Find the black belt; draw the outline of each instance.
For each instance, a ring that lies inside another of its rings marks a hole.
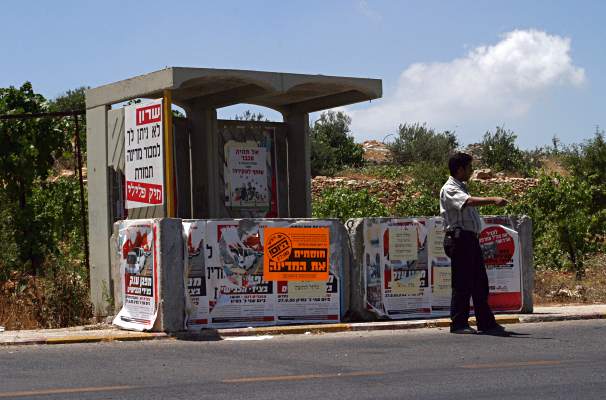
[[[460,236],[461,235],[468,235],[472,236],[477,239],[481,238],[481,234],[472,231],[460,229],[461,228],[457,228],[453,230],[451,230],[446,232],[446,235],[456,238],[458,237],[457,232],[458,231]]]

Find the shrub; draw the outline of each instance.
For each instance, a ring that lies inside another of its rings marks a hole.
[[[319,120],[314,123],[311,131],[310,142],[311,170],[312,176],[323,175],[331,176],[346,167],[358,167],[364,165],[365,162],[363,158],[364,150],[360,145],[354,143],[354,138],[350,134],[349,126],[351,123],[351,118],[342,112],[328,111],[322,113]]]
[[[505,171],[515,173],[519,173],[526,177],[530,176],[534,173],[531,161],[533,157],[531,153],[522,151],[515,145],[516,135],[510,131],[505,131],[503,127],[498,127],[494,134],[488,131],[483,137],[480,147],[480,159],[483,166],[494,169],[498,171]]]
[[[403,166],[409,166],[419,162],[425,162],[437,165],[447,164],[449,158],[459,145],[455,134],[448,131],[441,133],[436,133],[433,128],[427,129],[425,123],[421,126],[418,122],[415,126],[406,124],[399,126],[395,140],[387,145],[392,154],[393,162],[398,165]]]
[[[584,263],[587,257],[598,252],[604,252],[605,248],[603,240],[606,229],[606,210],[592,211],[592,194],[594,189],[589,182],[573,177],[566,178],[556,173],[549,175],[542,172],[539,179],[539,186],[528,190],[517,203],[506,207],[505,213],[512,214],[525,214],[531,217],[533,221],[533,244],[536,263],[541,266],[554,269],[567,269],[575,272],[579,279],[584,276],[585,270]]]
[[[426,186],[415,181],[411,181],[404,184],[406,189],[406,194],[404,197],[400,198],[395,208],[395,212],[396,216],[401,217],[426,216],[440,216],[439,198]]]
[[[382,179],[394,181],[402,181],[405,173],[408,173],[408,168],[394,165],[377,166],[375,165],[366,165],[359,168],[350,168],[342,171],[345,175],[350,174],[354,174],[369,175],[379,179]]]
[[[365,189],[356,191],[352,186],[341,186],[329,187],[321,192],[321,199],[314,199],[312,203],[312,214],[314,218],[339,218],[342,223],[351,218],[380,217],[389,217],[390,213],[388,208],[380,202],[381,197],[385,194],[382,192],[376,195],[370,193]]]

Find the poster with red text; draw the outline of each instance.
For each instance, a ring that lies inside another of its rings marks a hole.
[[[519,235],[513,230],[510,218],[506,216],[497,216],[495,217],[482,217],[482,232],[479,240],[488,277],[490,293],[488,301],[492,311],[519,311],[522,307],[522,292]]]
[[[268,172],[267,157],[265,147],[245,147],[227,146],[229,152],[228,156],[229,188],[230,203],[233,210],[269,210],[271,193],[268,184]]]
[[[186,272],[187,276],[186,285],[190,308],[189,312],[188,329],[193,330],[200,329],[208,326],[209,322],[209,300],[207,295],[205,250],[206,240],[206,221],[190,221],[184,220],[183,226],[186,237],[186,246],[187,250],[186,261]]]
[[[128,209],[160,205],[164,203],[164,174],[163,161],[164,157],[163,142],[163,136],[162,99],[125,106],[125,171],[126,208]]]
[[[269,282],[263,281],[264,227],[273,226],[271,222],[257,223],[252,220],[233,220],[229,221],[207,221],[207,259],[205,260],[207,291],[209,302],[209,324],[213,327],[230,327],[239,326],[270,325],[275,324],[275,282]]]
[[[153,327],[157,315],[158,301],[157,248],[155,243],[156,229],[152,220],[135,220],[122,222],[118,237],[120,267],[122,278],[123,307],[114,319],[113,324],[124,328],[142,331]]]

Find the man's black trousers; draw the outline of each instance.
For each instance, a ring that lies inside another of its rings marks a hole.
[[[458,239],[453,232],[448,232],[445,237],[444,246],[445,253],[451,260],[452,281],[451,318],[450,330],[454,331],[469,326],[468,321],[470,310],[470,299],[472,297],[478,330],[488,330],[496,326],[494,316],[488,304],[489,289],[488,284],[488,279],[478,239],[466,231],[460,231]]]

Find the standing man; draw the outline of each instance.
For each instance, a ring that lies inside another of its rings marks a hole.
[[[478,330],[485,332],[499,332],[506,329],[497,323],[488,304],[489,289],[488,284],[488,279],[479,242],[481,227],[481,221],[476,207],[493,204],[503,207],[509,203],[506,199],[499,197],[474,197],[470,195],[464,182],[468,181],[472,174],[472,155],[459,152],[449,158],[449,170],[451,175],[442,188],[440,194],[440,212],[443,219],[443,227],[445,231],[444,248],[446,254],[451,260],[452,280],[451,317],[450,332],[458,334],[474,334],[478,332],[469,326],[470,298],[472,298],[476,317]]]

